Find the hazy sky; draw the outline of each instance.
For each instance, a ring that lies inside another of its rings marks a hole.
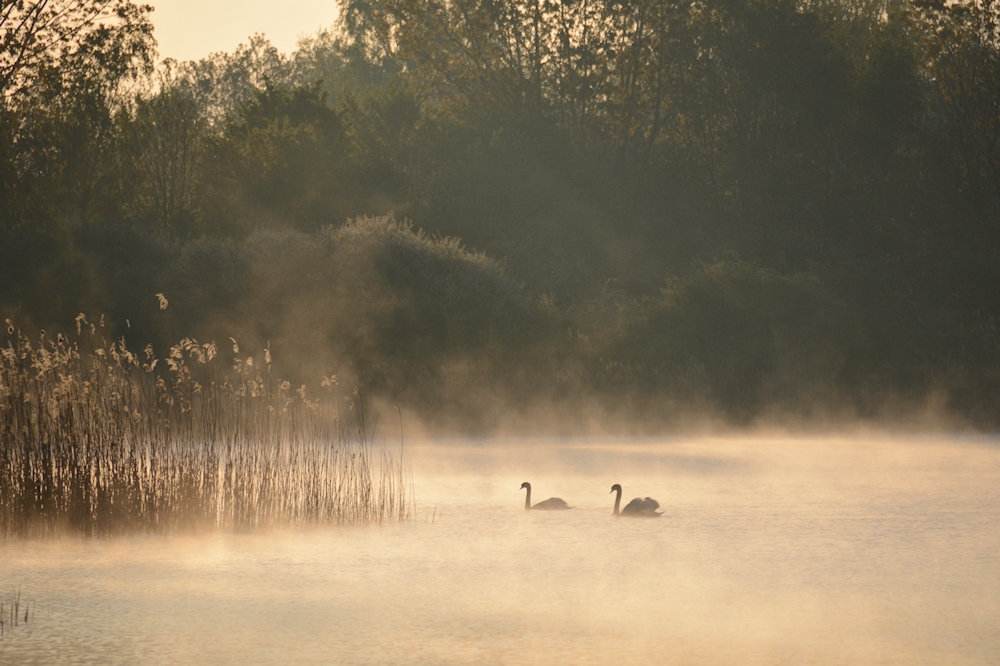
[[[262,0],[145,0],[154,7],[153,20],[161,58],[171,57],[182,60],[196,59],[216,51],[230,51],[257,31],[263,34],[284,53],[294,49],[297,38],[333,24],[336,14],[336,0],[285,0],[280,3]]]

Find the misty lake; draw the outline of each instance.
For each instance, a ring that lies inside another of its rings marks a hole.
[[[452,441],[406,445],[414,476],[417,518],[409,522],[365,527],[315,527],[257,534],[8,541],[0,544],[0,594],[7,603],[14,589],[34,605],[34,617],[0,639],[0,660],[13,664],[84,663],[609,664],[1000,664],[1000,444],[993,438],[755,438],[604,439]],[[663,518],[614,520],[612,483],[624,485],[624,501],[646,494],[660,500]],[[566,512],[524,512],[522,481],[532,482],[534,502],[558,495],[576,508]]]

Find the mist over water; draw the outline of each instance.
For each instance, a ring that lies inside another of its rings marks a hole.
[[[1000,527],[995,519],[1000,500],[1000,447],[994,438],[826,439],[572,439],[426,442],[407,446],[414,471],[418,519],[383,526],[308,529],[239,535],[9,541],[0,545],[0,583],[5,595],[16,586],[35,607],[35,618],[0,640],[0,656],[8,663],[513,663],[531,659],[540,663],[813,664],[870,663],[987,664],[1000,655]],[[650,494],[666,512],[660,520],[614,520],[609,486],[617,482],[625,486],[624,500]],[[522,480],[533,485],[533,501],[560,496],[576,508],[568,512],[524,512]]]
[[[1000,664],[1000,436],[955,436],[960,431],[1000,433],[1000,113],[1000,0],[930,2],[735,0],[719,3],[444,2],[409,0],[324,2],[340,19],[296,44],[255,34],[231,51],[181,63],[163,28],[170,13],[128,0],[0,2],[0,663],[636,664]],[[217,0],[181,18],[223,37],[253,11]],[[612,484],[659,501],[665,515],[651,520],[612,519]],[[319,27],[296,3],[284,3],[271,26]],[[572,511],[524,512],[524,480],[537,502],[559,496]],[[30,608],[20,626],[6,627],[11,597]]]

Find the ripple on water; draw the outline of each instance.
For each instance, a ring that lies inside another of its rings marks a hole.
[[[24,598],[37,604],[35,620],[0,640],[4,663],[497,663],[771,664],[776,663],[995,663],[1000,650],[1000,528],[1000,450],[992,440],[674,440],[594,440],[458,443],[411,446],[419,514],[412,523],[369,527],[297,529],[265,534],[6,542],[0,545],[0,591],[22,586]],[[621,482],[625,498],[655,496],[666,513],[660,520],[613,520],[610,487]],[[557,495],[577,507],[568,512],[524,512],[520,482],[531,480],[538,500]]]

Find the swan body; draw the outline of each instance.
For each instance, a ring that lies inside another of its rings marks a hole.
[[[527,489],[525,504],[525,510],[566,510],[571,508],[562,498],[553,497],[531,506],[531,484],[525,481],[521,486],[522,489]]]
[[[619,511],[620,503],[622,495],[622,487],[618,484],[614,484],[611,489],[611,492],[617,492],[614,508],[614,517],[648,517],[653,518],[662,516],[662,512],[658,511],[659,505],[657,501],[649,497],[641,498],[635,498],[628,503],[623,510]]]

